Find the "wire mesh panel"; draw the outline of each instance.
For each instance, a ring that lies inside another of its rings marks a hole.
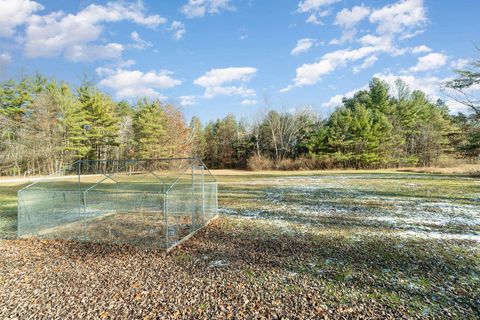
[[[108,193],[102,192],[90,191],[86,193],[85,212],[92,217],[86,220],[85,234],[86,240],[100,242],[104,242],[121,243],[153,248],[165,248],[165,227],[163,211],[163,194],[151,192],[116,192]]]
[[[31,190],[21,190],[18,195],[18,237],[25,237],[33,236],[46,239],[53,239],[57,238],[66,239],[80,239],[84,236],[83,222],[86,218],[85,213],[81,211],[82,192],[74,191],[53,191]]]
[[[211,181],[213,182],[208,182],[204,183],[204,211],[205,221],[207,222],[218,215],[218,197],[217,193],[218,191],[217,182]]]
[[[207,223],[218,214],[217,189],[217,183],[209,171],[206,172],[204,165],[193,164],[191,168],[191,175],[186,175],[182,177],[168,189],[165,195],[165,206],[167,230],[166,238],[167,248],[171,248],[187,237],[193,234]],[[190,184],[186,178],[187,177],[191,179]]]
[[[193,203],[192,200],[192,193],[193,191],[192,184],[185,184],[177,183],[172,186],[165,195],[166,219],[167,228],[166,241],[167,247],[171,247],[192,232],[193,219],[192,208]]]
[[[21,190],[18,195],[18,236],[23,237],[38,237],[52,239],[70,239],[131,244],[147,247],[162,248],[169,248],[177,244],[203,226],[217,214],[217,196],[216,181],[200,160],[191,158],[170,159],[79,161],[72,165],[61,170],[57,176],[48,177]]]
[[[198,230],[200,228],[205,224],[204,207],[204,167],[202,166],[192,165],[192,202],[193,220],[192,231]]]

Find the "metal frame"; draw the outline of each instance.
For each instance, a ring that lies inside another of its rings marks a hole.
[[[55,175],[48,176],[69,176],[64,173],[75,171],[78,177],[76,190],[71,190],[79,193],[78,210],[78,217],[83,217],[83,240],[88,241],[87,223],[92,210],[87,202],[87,195],[97,192],[104,192],[111,195],[115,193],[114,202],[107,196],[105,201],[106,205],[111,204],[111,211],[108,215],[120,213],[119,195],[133,193],[119,191],[119,184],[123,183],[118,180],[115,175],[124,173],[132,165],[141,167],[143,173],[151,175],[155,178],[153,184],[159,186],[150,191],[143,191],[143,194],[162,195],[158,199],[158,207],[163,213],[163,217],[159,217],[165,225],[165,249],[168,253],[174,248],[188,239],[218,216],[218,188],[217,181],[210,171],[199,158],[187,158],[165,158],[143,159],[111,160],[78,160],[68,167],[62,169]],[[163,178],[155,173],[155,167],[149,168],[146,164],[150,162],[163,162],[166,161],[187,161],[184,169],[182,164],[178,167],[179,171],[176,176],[167,176]],[[187,216],[184,190],[190,191],[191,205],[190,219],[191,227],[189,233],[182,236],[180,232],[179,221]],[[18,192],[19,218],[20,223],[20,216],[27,209],[22,201],[29,191],[42,192],[34,188],[46,180],[39,180],[23,188]],[[94,176],[99,173],[91,174],[90,170],[94,171],[97,169],[101,171],[100,179],[86,189],[82,189],[82,177]],[[208,189],[211,193],[209,206],[210,214],[206,217],[205,174],[214,186]],[[96,191],[106,180],[112,180],[115,185],[114,191]],[[95,166],[90,167],[90,163],[105,164],[114,164],[105,171],[103,167]],[[186,178],[187,174],[191,176],[190,186],[181,183],[181,179]],[[176,228],[176,238],[172,239],[169,235],[172,227]],[[25,236],[41,236],[37,229]],[[66,190],[48,190],[43,192],[68,192]],[[182,213],[169,210],[176,205]],[[20,234],[20,227],[17,235],[24,238],[25,234]],[[176,222],[172,225],[170,220],[173,216]],[[27,212],[27,218],[31,221],[31,216]],[[93,202],[101,201],[94,197]],[[83,174],[82,169],[87,171],[87,174]],[[44,228],[40,232],[44,235]],[[215,195],[214,203],[211,201]],[[171,177],[173,182],[168,182]],[[58,226],[65,226],[66,223]],[[134,209],[138,206],[134,204]]]

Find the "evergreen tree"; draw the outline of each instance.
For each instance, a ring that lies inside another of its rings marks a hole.
[[[87,129],[90,123],[87,119],[87,113],[78,99],[66,83],[62,82],[60,85],[59,89],[51,92],[59,106],[59,112],[58,116],[62,128],[63,138],[63,150],[69,153],[72,159],[77,160],[84,158],[86,154],[90,151],[89,145],[87,144],[88,138],[88,133]]]
[[[162,142],[165,136],[165,120],[164,113],[158,102],[149,103],[145,98],[137,103],[137,109],[133,119],[134,142],[137,158],[157,158],[162,157],[164,150],[162,144]]]
[[[392,101],[389,95],[389,89],[388,84],[382,81],[377,78],[373,78],[369,84],[369,97],[368,101],[367,108],[374,110],[376,110],[385,115],[391,115],[393,111],[393,106]]]
[[[79,99],[86,114],[86,119],[88,123],[85,127],[87,134],[90,151],[88,155],[88,159],[106,159],[112,156],[113,147],[119,145],[118,138],[118,129],[119,121],[115,111],[116,105],[110,98],[93,87],[86,83],[78,89]]]

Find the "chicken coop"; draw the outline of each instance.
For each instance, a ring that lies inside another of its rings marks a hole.
[[[194,158],[170,158],[168,159],[122,160],[81,160],[66,168],[54,176],[50,176],[26,186],[18,192],[18,236],[22,238],[31,237],[46,239],[62,239],[127,244],[151,248],[160,248],[169,251],[177,245],[187,239],[218,215],[218,186],[215,178],[201,160]]]

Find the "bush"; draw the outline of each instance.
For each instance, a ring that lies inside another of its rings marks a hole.
[[[275,164],[275,169],[280,170],[286,170],[284,171],[293,170],[301,170],[301,166],[299,162],[295,160],[291,159],[282,159]]]
[[[247,168],[250,170],[255,171],[270,170],[274,168],[274,165],[272,160],[266,157],[257,155],[254,155],[248,159],[247,162]]]
[[[248,159],[247,164],[248,169],[253,171],[272,170],[292,171],[311,170],[316,170],[331,169],[339,167],[339,165],[332,157],[326,156],[321,157],[317,156],[304,155],[296,159],[283,159],[279,161],[275,162],[268,157],[255,155]]]
[[[468,173],[469,176],[475,178],[480,178],[480,170],[476,169],[472,169],[474,170],[470,170]]]

